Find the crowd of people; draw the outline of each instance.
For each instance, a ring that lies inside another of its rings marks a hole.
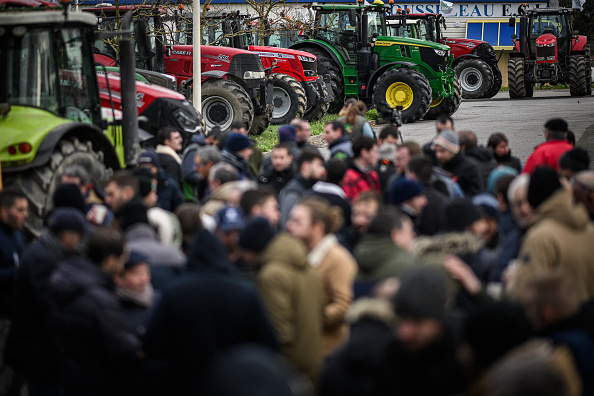
[[[29,395],[264,395],[402,395],[567,396],[594,395],[594,208],[594,176],[587,151],[568,142],[568,123],[561,119],[550,119],[544,126],[546,142],[539,142],[525,164],[512,155],[505,133],[493,133],[483,147],[472,131],[456,131],[452,117],[437,117],[435,137],[429,142],[404,141],[394,125],[385,125],[376,135],[365,119],[363,103],[348,101],[341,117],[323,128],[329,156],[310,143],[311,126],[301,118],[278,128],[278,144],[266,156],[249,137],[244,124],[234,123],[228,132],[215,128],[185,144],[180,132],[167,127],[159,131],[157,148],[142,150],[137,168],[116,171],[101,190],[83,167],[76,165],[63,169],[42,232],[26,242],[24,231],[30,203],[16,188],[0,191],[0,329],[3,381],[7,394],[19,394],[25,385]]]

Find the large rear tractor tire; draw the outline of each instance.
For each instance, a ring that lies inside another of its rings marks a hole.
[[[274,108],[271,122],[276,125],[289,123],[296,118],[302,118],[307,106],[307,99],[306,92],[298,81],[294,78],[285,74],[277,73],[272,75],[273,83],[273,100]]]
[[[526,89],[526,85],[524,75],[525,68],[524,67],[524,59],[518,57],[514,57],[509,59],[508,64],[508,78],[509,94],[510,98],[525,98],[527,95]],[[529,87],[532,87],[531,83]]]
[[[587,64],[585,56],[581,55],[571,55],[569,61],[569,74],[570,92],[571,96],[583,96],[588,95],[588,75],[592,71],[586,67]]]
[[[493,85],[494,77],[491,67],[484,61],[480,59],[467,59],[469,60],[464,60],[457,64],[455,68],[456,74],[460,80],[462,91],[462,97],[466,99],[476,99],[486,97]]]
[[[18,189],[26,195],[29,202],[29,215],[25,228],[28,233],[35,237],[39,236],[43,229],[44,216],[53,208],[53,196],[56,189],[61,183],[61,176],[66,168],[73,165],[82,166],[89,174],[92,181],[96,187],[103,188],[107,180],[113,172],[112,169],[108,169],[103,162],[104,153],[100,151],[94,151],[90,141],[80,141],[76,137],[66,138],[59,142],[48,163],[44,166],[26,171],[7,178],[6,184]]]
[[[259,136],[268,128],[271,123],[271,113],[267,113],[262,115],[255,117],[250,129],[249,129],[248,133],[251,135]]]
[[[327,112],[330,114],[336,114],[342,109],[344,102],[344,85],[343,78],[340,67],[324,52],[316,48],[307,47],[309,48],[300,48],[300,50],[314,54],[317,58],[318,70],[318,74],[323,77],[326,83],[330,83],[334,94],[334,100],[329,104]]]
[[[228,129],[233,121],[242,121],[249,130],[254,119],[254,110],[253,105],[247,92],[237,83],[231,80],[219,79],[208,79],[202,83],[202,113],[207,129],[209,130],[218,125],[223,131]]]
[[[495,96],[500,90],[502,85],[502,78],[501,73],[498,71],[496,72],[500,75],[495,75],[495,77],[492,86],[484,97],[485,98],[491,98]]]
[[[425,120],[434,120],[441,114],[453,115],[458,109],[462,100],[461,86],[458,77],[455,77],[453,83],[453,88],[454,94],[451,98],[441,99],[436,100],[432,101],[430,109],[424,117]]]
[[[379,77],[375,85],[372,100],[380,116],[385,119],[390,119],[393,110],[398,106],[402,106],[402,121],[405,123],[411,123],[421,119],[429,110],[432,99],[432,91],[428,81],[423,74],[414,69],[404,68],[392,68]]]
[[[329,103],[322,100],[319,100],[314,103],[311,106],[305,113],[302,118],[309,122],[313,122],[321,120],[324,115],[328,112]],[[327,98],[328,92],[325,84],[321,84],[322,90],[322,95]]]

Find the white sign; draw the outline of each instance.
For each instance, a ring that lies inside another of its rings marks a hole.
[[[582,10],[583,8],[584,3],[585,5],[586,0],[572,0],[572,8]]]
[[[445,0],[440,0],[440,13],[445,16],[452,16],[452,15],[454,11],[454,4]]]
[[[453,17],[476,18],[508,18],[513,14],[518,14],[517,7],[523,3],[451,3],[447,1],[440,0],[440,2],[433,3],[394,3],[393,9],[401,8],[402,10],[409,9],[411,13],[441,13],[445,16]],[[547,2],[540,3],[527,3],[527,8],[547,8]],[[446,14],[446,9],[442,12],[440,3],[447,3],[452,4],[452,11]],[[583,0],[571,0],[574,2]]]

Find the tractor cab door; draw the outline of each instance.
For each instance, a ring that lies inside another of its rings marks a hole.
[[[316,16],[316,20],[315,36],[329,42],[342,56],[346,64],[353,65],[357,63],[356,51],[357,33],[356,26],[351,26],[349,19],[349,10],[319,10]],[[359,16],[356,18],[359,20]]]

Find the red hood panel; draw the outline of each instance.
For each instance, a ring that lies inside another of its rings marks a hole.
[[[549,45],[555,43],[558,39],[552,34],[547,33],[542,35],[538,37],[535,41],[536,44],[545,45]]]
[[[271,53],[281,54],[286,56],[279,56],[279,58],[284,57],[291,55],[295,57],[302,56],[316,59],[315,55],[307,52],[297,50],[281,48],[277,47],[257,46],[251,46],[248,48],[252,51]]]

